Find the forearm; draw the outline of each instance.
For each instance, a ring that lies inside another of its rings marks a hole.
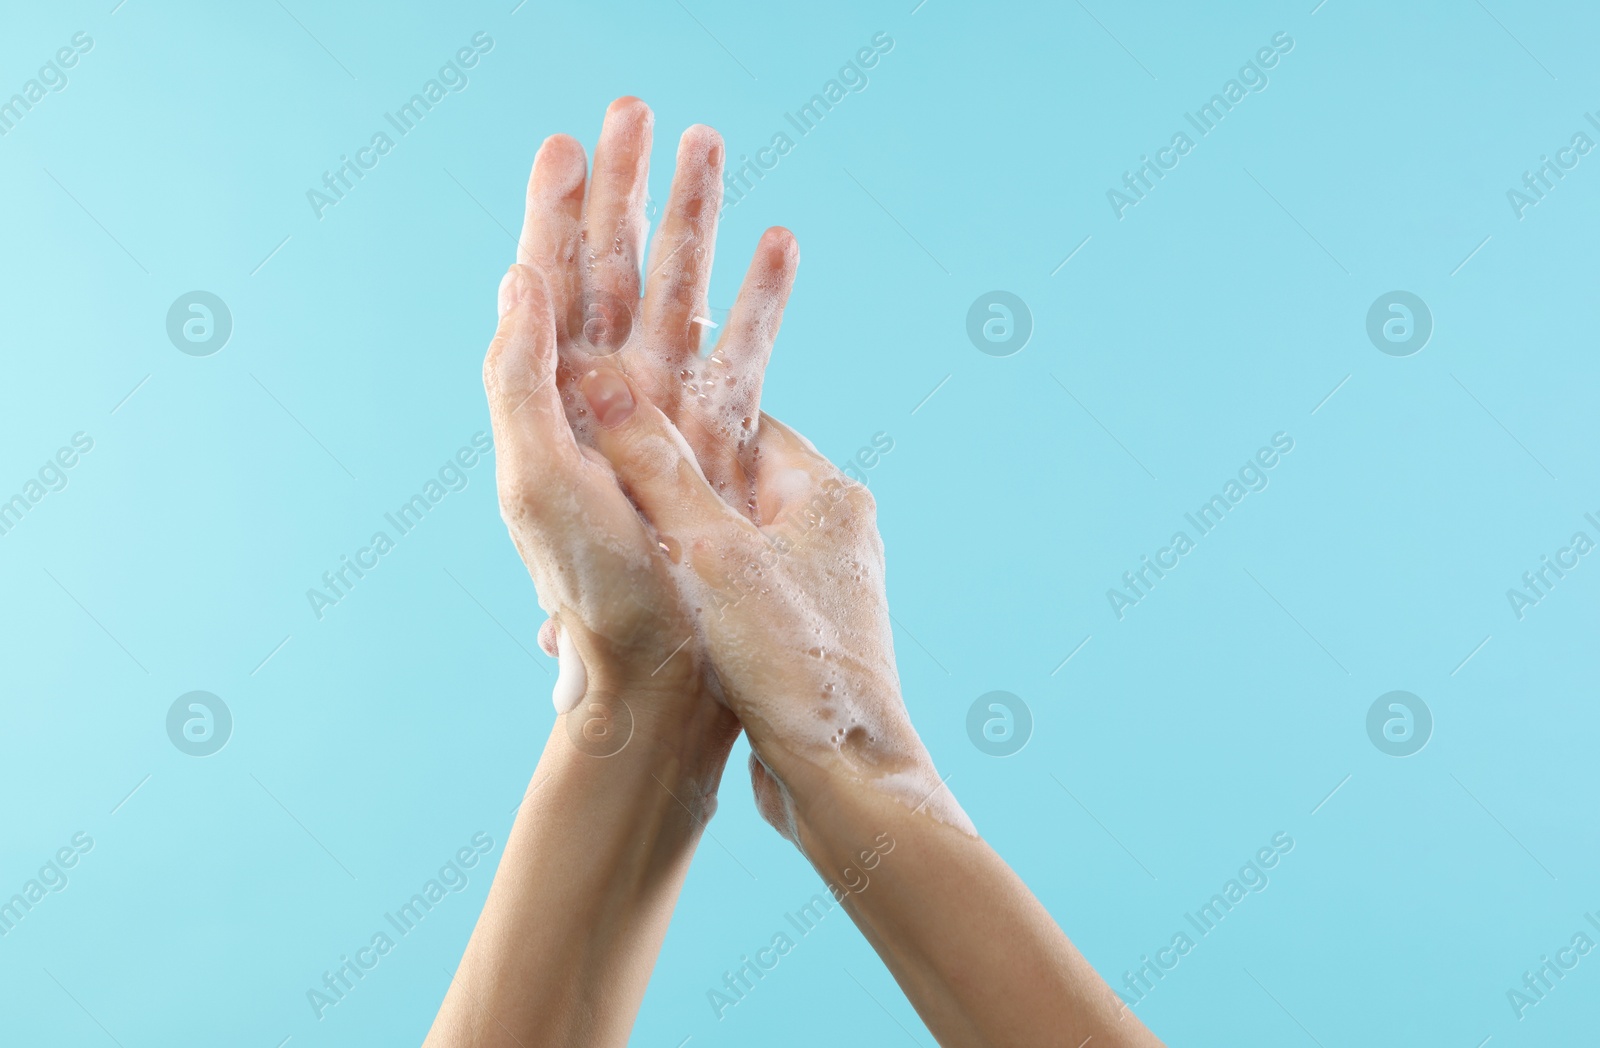
[[[709,741],[691,726],[667,736],[641,723],[623,750],[605,758],[583,753],[568,734],[567,719],[584,715],[581,710],[557,720],[511,832],[486,904],[426,1044],[430,1048],[625,1045],[698,838],[714,803],[714,790],[728,749],[712,726]]]
[[[1005,862],[983,840],[920,809],[851,777],[814,767],[788,775],[802,848],[881,957],[935,1037],[945,1046],[1077,1046],[1092,1038],[1092,1045],[1143,1048],[1160,1044],[1122,1004]]]

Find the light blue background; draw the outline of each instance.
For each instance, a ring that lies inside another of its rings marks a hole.
[[[1600,909],[1594,836],[1596,562],[1589,558],[1519,622],[1504,593],[1599,511],[1595,278],[1600,156],[1591,156],[1519,220],[1505,194],[1600,109],[1593,13],[1576,4],[1312,2],[1090,4],[601,4],[204,3],[8,4],[0,47],[0,96],[8,96],[79,29],[95,47],[1,143],[3,380],[0,384],[0,488],[8,497],[80,429],[96,446],[0,543],[0,898],[14,893],[78,830],[96,841],[70,879],[0,942],[0,1041],[12,1045],[417,1044],[435,1012],[489,885],[485,866],[319,1022],[305,994],[479,830],[501,845],[552,718],[532,587],[500,525],[487,462],[319,623],[303,594],[487,423],[478,372],[536,144],[562,130],[592,146],[607,101],[636,93],[658,114],[653,196],[664,200],[677,132],[696,121],[721,129],[733,157],[756,150],[879,30],[895,49],[723,222],[713,304],[727,306],[761,229],[786,224],[802,243],[802,271],[769,375],[767,405],[841,462],[883,430],[896,445],[868,477],[880,503],[906,700],[932,752],[978,825],[1115,985],[1280,830],[1297,846],[1137,1009],[1170,1044],[1531,1046],[1579,1043],[1600,1019],[1600,954],[1585,960],[1519,1022],[1505,995]],[[642,1010],[633,1043],[660,1046],[934,1043],[844,916],[831,915],[721,1022],[705,994],[821,886],[811,869],[753,813],[740,745]],[[1295,451],[1122,622],[1104,595],[1279,430]],[[479,30],[496,43],[455,93],[319,221],[304,195]],[[1296,41],[1270,77],[1120,221],[1105,194],[1280,30]],[[182,755],[164,733],[168,705],[193,688],[222,695],[236,720],[228,747],[205,760]],[[1393,688],[1421,695],[1437,722],[1426,749],[1404,760],[1380,754],[1365,734],[1367,706]],[[991,358],[966,339],[967,306],[996,287],[1026,299],[1036,328],[1021,354]],[[1368,305],[1398,287],[1428,302],[1436,329],[1421,354],[1387,357],[1365,337]],[[168,305],[198,287],[229,303],[235,332],[215,357],[179,354],[164,332]],[[966,737],[967,707],[996,688],[1028,702],[1035,734],[1016,757],[985,757]]]

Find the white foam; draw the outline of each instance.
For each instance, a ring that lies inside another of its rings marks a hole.
[[[552,690],[552,701],[558,716],[566,714],[578,706],[585,694],[587,685],[586,669],[581,657],[572,643],[565,628],[561,626],[558,630],[558,651],[559,665],[558,676]]]

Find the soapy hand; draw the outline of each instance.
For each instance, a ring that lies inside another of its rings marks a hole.
[[[557,723],[517,817],[482,915],[430,1035],[430,1046],[624,1044],[738,730],[750,734],[752,778],[762,815],[796,843],[826,880],[865,861],[869,844],[893,839],[892,861],[872,851],[873,888],[836,895],[942,1044],[1159,1046],[1086,962],[1005,862],[977,835],[939,778],[901,703],[873,499],[793,431],[758,412],[761,377],[792,282],[798,254],[786,230],[767,230],[713,355],[699,355],[723,155],[711,129],[692,127],[680,143],[677,174],[641,302],[638,269],[651,115],[636,99],[621,99],[610,107],[589,181],[578,144],[559,135],[543,145],[530,182],[526,230],[500,292],[500,324],[484,364],[502,513],[550,617],[540,643],[562,659]]]
[[[712,322],[707,296],[722,187],[723,145],[717,132],[700,124],[689,128],[680,139],[674,181],[651,259],[642,302],[639,267],[646,223],[647,177],[654,116],[641,100],[624,96],[609,106],[596,150],[593,177],[587,177],[584,148],[568,135],[553,135],[540,147],[530,176],[524,226],[518,245],[518,262],[539,270],[553,321],[557,356],[553,382],[579,445],[592,445],[592,421],[576,388],[577,378],[602,361],[625,371],[660,403],[685,437],[711,484],[728,502],[754,512],[746,462],[757,428],[762,377],[799,262],[794,236],[777,226],[762,236],[739,295],[712,354],[701,355]],[[562,661],[553,701],[562,714],[578,703],[589,681],[585,663],[563,639],[582,627],[574,606],[567,604],[569,625],[541,588],[541,602],[551,616],[539,633],[541,647]],[[692,665],[697,652],[689,651],[683,669]]]
[[[557,365],[556,324],[551,293],[539,271],[518,264],[506,274],[499,291],[500,326],[485,358],[484,377],[495,435],[497,481],[502,513],[512,537],[535,582],[541,606],[562,626],[562,680],[554,698],[559,713],[567,713],[588,695],[606,717],[621,695],[660,695],[668,703],[691,702],[702,693],[698,652],[678,643],[688,634],[689,619],[654,539],[618,486],[610,468],[596,452],[579,446],[567,419],[555,381]]]
[[[707,297],[721,197],[724,148],[718,132],[701,124],[689,128],[680,138],[673,184],[652,251],[641,300],[640,265],[646,220],[647,180],[654,116],[641,100],[624,96],[608,107],[586,191],[584,148],[568,135],[547,138],[537,154],[528,187],[526,217],[516,259],[544,273],[556,322],[561,396],[580,442],[590,442],[590,425],[575,386],[578,378],[602,362],[621,369],[641,385],[684,435],[713,487],[731,504],[748,509],[750,493],[744,460],[757,431],[762,378],[798,266],[798,248],[790,231],[774,226],[760,240],[737,299],[718,333]]]
[[[875,501],[865,488],[847,479],[801,435],[764,415],[751,459],[756,522],[731,507],[714,491],[668,418],[618,371],[604,366],[583,377],[580,387],[599,424],[593,438],[631,498],[654,529],[661,561],[672,564],[695,627],[725,699],[750,737],[752,779],[763,816],[798,844],[792,799],[795,781],[821,775],[846,777],[970,832],[970,824],[940,780],[901,703],[884,582],[883,548],[875,523]]]

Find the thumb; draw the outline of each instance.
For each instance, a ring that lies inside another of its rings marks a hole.
[[[661,411],[648,401],[622,372],[607,366],[589,372],[580,381],[580,388],[599,426],[593,439],[642,513],[661,532],[698,536],[731,524],[749,529],[748,522],[723,502],[708,484],[686,441]]]

